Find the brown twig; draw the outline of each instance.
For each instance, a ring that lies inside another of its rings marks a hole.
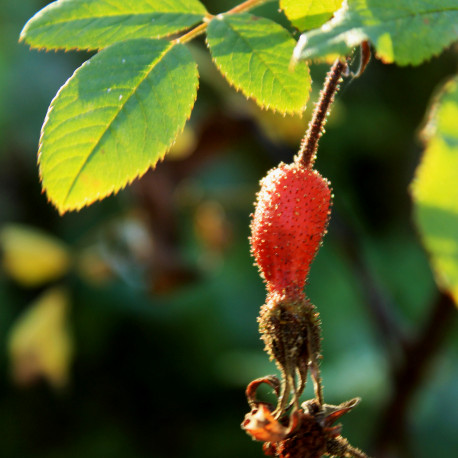
[[[318,146],[318,142],[324,131],[324,126],[326,122],[330,107],[339,88],[339,84],[342,74],[347,67],[347,63],[337,59],[329,71],[322,89],[320,93],[320,97],[319,101],[316,105],[314,112],[307,131],[295,160],[306,168],[312,168],[316,158],[316,154]]]
[[[406,432],[406,419],[411,402],[418,390],[428,369],[430,369],[432,361],[446,338],[456,316],[456,309],[450,296],[442,292],[434,305],[426,322],[416,340],[411,343],[405,353],[404,365],[394,374],[392,394],[378,427],[375,442],[376,457],[385,457],[390,446],[399,445],[405,442]]]
[[[386,293],[371,272],[362,254],[362,249],[359,242],[361,236],[353,228],[346,224],[340,219],[338,214],[334,214],[334,230],[342,250],[346,253],[356,277],[360,279],[359,284],[365,302],[372,317],[375,326],[388,351],[389,358],[393,367],[397,367],[400,363],[402,359],[402,354],[405,353],[407,345],[407,338],[400,325],[395,312],[397,306]]]
[[[206,30],[210,21],[212,20],[214,16],[208,13],[205,17],[203,22],[185,34],[175,39],[173,43],[179,43],[183,44],[188,42],[200,35],[202,35]],[[261,5],[268,0],[247,0],[240,4],[229,10],[225,13],[221,13],[227,15],[245,12],[257,6]]]

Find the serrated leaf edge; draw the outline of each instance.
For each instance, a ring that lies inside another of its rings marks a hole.
[[[394,58],[385,55],[377,50],[377,46],[369,36],[360,28],[364,27],[381,27],[382,24],[375,25],[361,25],[353,27],[339,34],[338,37],[358,29],[357,40],[353,43],[348,45],[346,40],[342,40],[342,44],[346,47],[346,52],[342,52],[335,50],[328,54],[337,54],[343,56],[347,55],[351,49],[357,46],[366,40],[370,42],[375,49],[375,54],[377,58],[386,64],[394,63],[400,66],[416,66],[428,61],[432,58],[439,55],[456,41],[452,39],[449,43],[445,44],[440,51],[433,53],[419,61],[398,61]],[[324,56],[308,55],[304,56],[307,43],[307,34],[316,34],[320,31],[325,33],[330,31],[336,24],[339,25],[339,21],[342,21],[346,12],[349,8],[346,0],[344,0],[341,8],[335,12],[334,17],[317,29],[314,29],[301,35],[294,51],[293,56],[294,62],[311,60],[315,58],[325,57]],[[420,13],[414,15],[411,13],[407,15],[394,18],[384,22],[396,21],[402,19],[406,19],[418,16],[424,16],[432,14],[443,14],[450,11],[458,13],[458,9],[436,10]]]
[[[294,23],[293,19],[290,18],[287,12],[288,8],[285,8],[284,4],[284,0],[279,0],[279,7],[282,12],[283,10],[283,12],[288,20],[293,26],[294,27],[299,30],[298,26]],[[313,0],[309,5],[307,12],[305,16],[306,17],[308,16],[311,9],[313,5]],[[334,15],[337,10],[334,13],[330,14],[328,19],[325,23],[332,19]],[[318,26],[313,29],[309,28],[308,30],[311,30],[318,29]]]
[[[308,94],[305,100],[304,104],[300,109],[296,110],[291,110],[287,109],[283,110],[276,107],[273,107],[269,104],[264,104],[259,101],[253,94],[249,94],[243,87],[237,87],[235,83],[232,82],[227,73],[220,66],[217,60],[213,55],[211,47],[208,42],[208,37],[206,37],[206,44],[210,52],[211,58],[220,74],[224,77],[228,84],[236,90],[236,92],[240,92],[248,99],[254,100],[258,106],[262,109],[269,110],[275,113],[283,114],[283,116],[288,115],[302,115],[306,108],[306,106],[310,97],[311,88],[310,71],[309,66],[304,62],[300,63],[305,65],[306,70],[309,83]],[[218,15],[211,20],[222,20],[224,19],[223,15]]]
[[[38,15],[44,15],[41,13],[53,4],[49,4],[40,10],[27,21],[20,33],[18,43],[26,43],[30,49],[40,51],[44,50],[48,51],[52,50],[75,51],[95,51],[100,50],[111,45],[118,41],[102,46],[90,46],[90,45],[81,47],[77,46],[41,46],[30,42],[26,36],[29,26]],[[175,30],[168,33],[147,37],[128,37],[122,40],[119,40],[119,42],[137,38],[150,38],[155,39],[166,38],[190,29],[203,20],[208,13],[204,5],[200,2],[199,2],[206,11],[202,13],[182,13],[185,14],[193,14],[202,16],[194,22],[194,23]],[[70,24],[78,20],[91,19],[102,19],[106,17],[115,17],[118,15],[103,15],[97,16],[80,17],[76,19],[57,22],[50,25],[62,24]],[[153,11],[149,13],[133,14],[130,16],[150,15],[156,13]],[[48,26],[51,24],[44,24],[41,28]],[[121,15],[126,17],[126,14]]]
[[[144,167],[139,169],[134,177],[128,179],[123,185],[119,186],[113,185],[106,191],[102,193],[98,192],[92,197],[83,198],[77,205],[71,206],[66,206],[65,203],[69,196],[73,187],[77,180],[77,177],[72,181],[62,205],[55,201],[49,194],[48,190],[43,185],[43,178],[41,168],[39,167],[39,178],[43,186],[42,192],[46,193],[47,200],[56,207],[61,216],[66,212],[74,210],[78,211],[85,207],[90,205],[95,202],[116,194],[131,184],[137,179],[141,178],[150,168],[154,169],[159,162],[163,161],[167,153],[175,143],[178,137],[182,132],[186,124],[185,121],[181,129],[177,130],[175,137],[168,147],[158,156],[154,158],[154,160]],[[53,99],[48,110],[43,124],[41,129],[37,159],[37,164],[40,166],[40,160],[43,143],[44,130],[51,114],[54,108],[54,103],[60,94],[74,76],[84,65],[89,65],[89,60],[79,67],[59,90]],[[194,98],[189,108],[189,112],[186,118],[186,121],[190,119],[193,107],[197,98],[199,86],[199,75],[196,62],[194,63],[195,73],[197,77],[197,83]],[[96,145],[103,137],[111,124],[135,91],[133,91],[129,96],[125,98],[125,102],[104,131]],[[172,49],[177,43],[171,43],[169,47],[161,54],[161,57]],[[94,151],[95,146],[80,169],[77,175],[82,171],[87,161]],[[138,87],[146,78],[150,73],[149,71],[137,86]],[[154,62],[160,62],[159,58]]]

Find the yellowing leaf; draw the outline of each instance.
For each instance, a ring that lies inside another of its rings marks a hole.
[[[81,66],[60,90],[51,104],[42,130],[39,153],[40,173],[44,189],[48,197],[61,213],[70,210],[78,210],[123,188],[156,164],[170,148],[189,117],[196,98],[198,82],[197,67],[186,46],[163,40],[136,39],[117,43],[105,48]]]
[[[3,253],[3,260],[2,258],[3,269],[16,281],[24,286],[29,287],[38,286],[50,281],[57,279],[67,273],[71,262],[71,256],[67,247],[59,240],[34,228],[17,225],[8,225],[3,228],[0,233],[0,243]]]
[[[430,255],[433,269],[435,273],[436,281],[441,289],[450,292],[458,305],[458,127],[458,76],[448,83],[433,107],[431,117],[426,130],[427,146],[412,185],[412,191],[415,207],[415,217],[423,243]]]
[[[341,6],[343,0],[280,0],[280,6],[284,11],[289,20],[300,30],[306,30],[315,28],[320,26],[330,19],[335,11],[337,11]]]
[[[73,343],[67,325],[67,317],[69,306],[68,292],[60,288],[54,288],[48,290],[20,316],[18,320],[14,325],[9,337],[9,352],[11,360],[13,377],[16,382],[21,385],[30,384],[40,377],[44,377],[54,386],[58,388],[63,386],[67,383],[73,350]]]
[[[136,0],[132,1],[120,0],[59,0],[51,3],[36,14],[28,21],[21,33],[20,39],[25,41],[34,48],[59,49],[100,49],[120,41],[137,38],[161,38],[182,31],[201,21],[206,13],[205,7],[197,0]]]

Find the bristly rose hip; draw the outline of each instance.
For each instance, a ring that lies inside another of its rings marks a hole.
[[[267,287],[267,297],[258,317],[260,331],[267,352],[276,363],[281,373],[281,381],[274,375],[255,380],[248,385],[247,396],[251,409],[242,423],[242,428],[255,440],[264,442],[263,448],[265,455],[281,458],[317,458],[324,455],[361,458],[368,458],[363,452],[349,444],[341,434],[341,425],[331,425],[341,416],[351,410],[359,401],[358,397],[337,406],[324,403],[319,365],[321,341],[319,314],[304,292],[311,265],[324,236],[329,218],[332,195],[329,182],[313,169],[319,139],[323,132],[323,127],[342,74],[348,70],[347,63],[336,60],[328,75],[301,147],[293,163],[289,164],[282,163],[270,171],[262,181],[251,223],[251,250]],[[257,386],[264,383],[273,388],[278,399],[276,406],[256,399]],[[300,404],[299,399],[304,390],[309,369],[314,384],[315,398]]]
[[[266,284],[268,292],[294,299],[301,298],[311,263],[319,247],[326,228],[330,212],[331,192],[328,181],[316,171],[293,163],[288,165],[282,164],[271,170],[262,181],[251,226],[251,243],[252,251]]]
[[[337,60],[329,73],[299,152],[292,164],[281,164],[270,171],[262,181],[251,225],[251,249],[267,288],[267,297],[259,315],[259,329],[267,352],[276,362],[281,372],[283,380],[277,406],[273,414],[275,418],[280,418],[288,409],[289,396],[292,391],[295,410],[299,408],[299,398],[304,389],[309,368],[314,382],[317,403],[323,404],[322,388],[319,367],[321,341],[319,315],[314,306],[305,296],[304,289],[311,265],[325,233],[330,213],[331,199],[330,183],[313,168],[317,150],[318,141],[322,134],[328,111],[338,87],[341,75],[347,64]]]
[[[286,409],[290,391],[294,391],[294,399],[296,403],[305,386],[308,370],[311,369],[317,397],[321,401],[322,397],[318,361],[320,353],[320,331],[318,314],[313,304],[305,297],[304,288],[310,270],[310,266],[325,234],[330,213],[331,193],[329,182],[310,167],[304,167],[299,160],[291,164],[281,164],[270,171],[262,181],[251,226],[251,236],[250,241],[253,255],[267,286],[267,298],[259,316],[260,330],[267,352],[276,362],[282,374],[284,382],[275,414],[281,415]],[[297,373],[299,377],[298,384],[295,379]]]

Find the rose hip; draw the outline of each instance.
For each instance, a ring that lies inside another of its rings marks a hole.
[[[262,181],[251,226],[251,243],[252,251],[266,284],[268,292],[286,296],[292,299],[300,297],[309,273],[311,263],[321,243],[322,238],[325,233],[330,212],[331,192],[328,181],[316,171],[293,163],[288,165],[282,164],[271,170]]]

